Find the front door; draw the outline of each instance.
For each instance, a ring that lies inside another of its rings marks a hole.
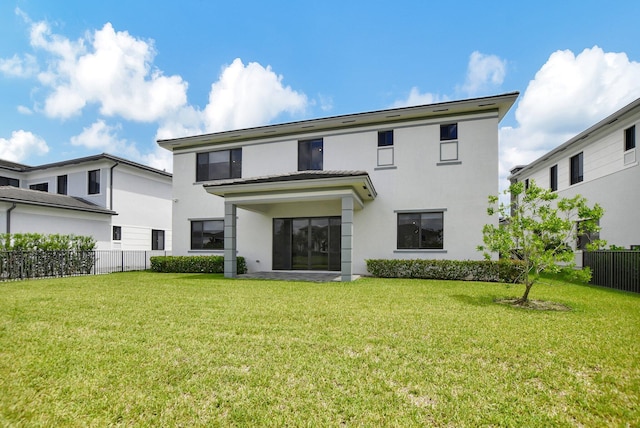
[[[340,263],[341,249],[340,245],[341,237],[341,217],[315,217],[311,218],[275,218],[273,224],[273,270],[319,270],[340,271]]]

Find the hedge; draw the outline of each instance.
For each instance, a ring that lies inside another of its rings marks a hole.
[[[213,255],[215,256],[155,256],[150,258],[151,266],[151,270],[156,272],[171,273],[224,273],[224,256]],[[246,260],[242,257],[237,257],[237,274],[243,274],[247,272]]]
[[[486,261],[429,260],[419,259],[408,260],[388,259],[370,259],[366,261],[368,271],[374,276],[385,278],[411,278],[496,282],[519,283],[522,279],[525,266],[521,261],[510,260]]]

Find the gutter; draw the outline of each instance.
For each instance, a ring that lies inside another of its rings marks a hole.
[[[110,168],[110,187],[109,191],[110,195],[110,200],[109,209],[113,211],[113,171],[115,168],[117,166],[121,163],[117,162]]]
[[[11,207],[6,210],[6,233],[9,234],[10,234],[11,226],[11,211],[12,211],[16,208],[17,204],[14,202]]]

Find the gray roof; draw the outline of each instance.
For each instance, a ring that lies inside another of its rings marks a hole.
[[[128,165],[140,169],[168,177],[172,177],[172,174],[161,170],[106,153],[79,158],[78,158],[57,162],[36,166],[29,166],[7,161],[0,159],[0,168],[10,169],[22,172],[27,172],[32,171],[78,164],[103,160],[109,160],[116,163]]]
[[[60,195],[41,191],[19,188],[11,186],[0,186],[0,201],[19,204],[49,207],[111,215],[118,215],[114,211],[106,209],[100,206],[81,198],[65,195]]]
[[[364,176],[368,176],[367,171],[333,171],[312,170],[302,171],[280,174],[245,178],[229,179],[206,182],[205,187],[213,187],[219,185],[240,185],[247,184],[270,183],[293,181],[318,179],[351,177]]]

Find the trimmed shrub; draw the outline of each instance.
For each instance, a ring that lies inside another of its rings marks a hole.
[[[152,271],[165,273],[224,273],[224,256],[212,255],[214,256],[155,256],[150,258]],[[242,257],[237,257],[237,274],[243,274],[247,272],[246,260]]]
[[[429,279],[474,281],[497,282],[518,283],[522,281],[525,266],[523,262],[514,260],[482,261],[433,260],[417,259],[409,260],[387,259],[370,259],[366,261],[368,271],[374,276],[385,278],[412,278]]]

